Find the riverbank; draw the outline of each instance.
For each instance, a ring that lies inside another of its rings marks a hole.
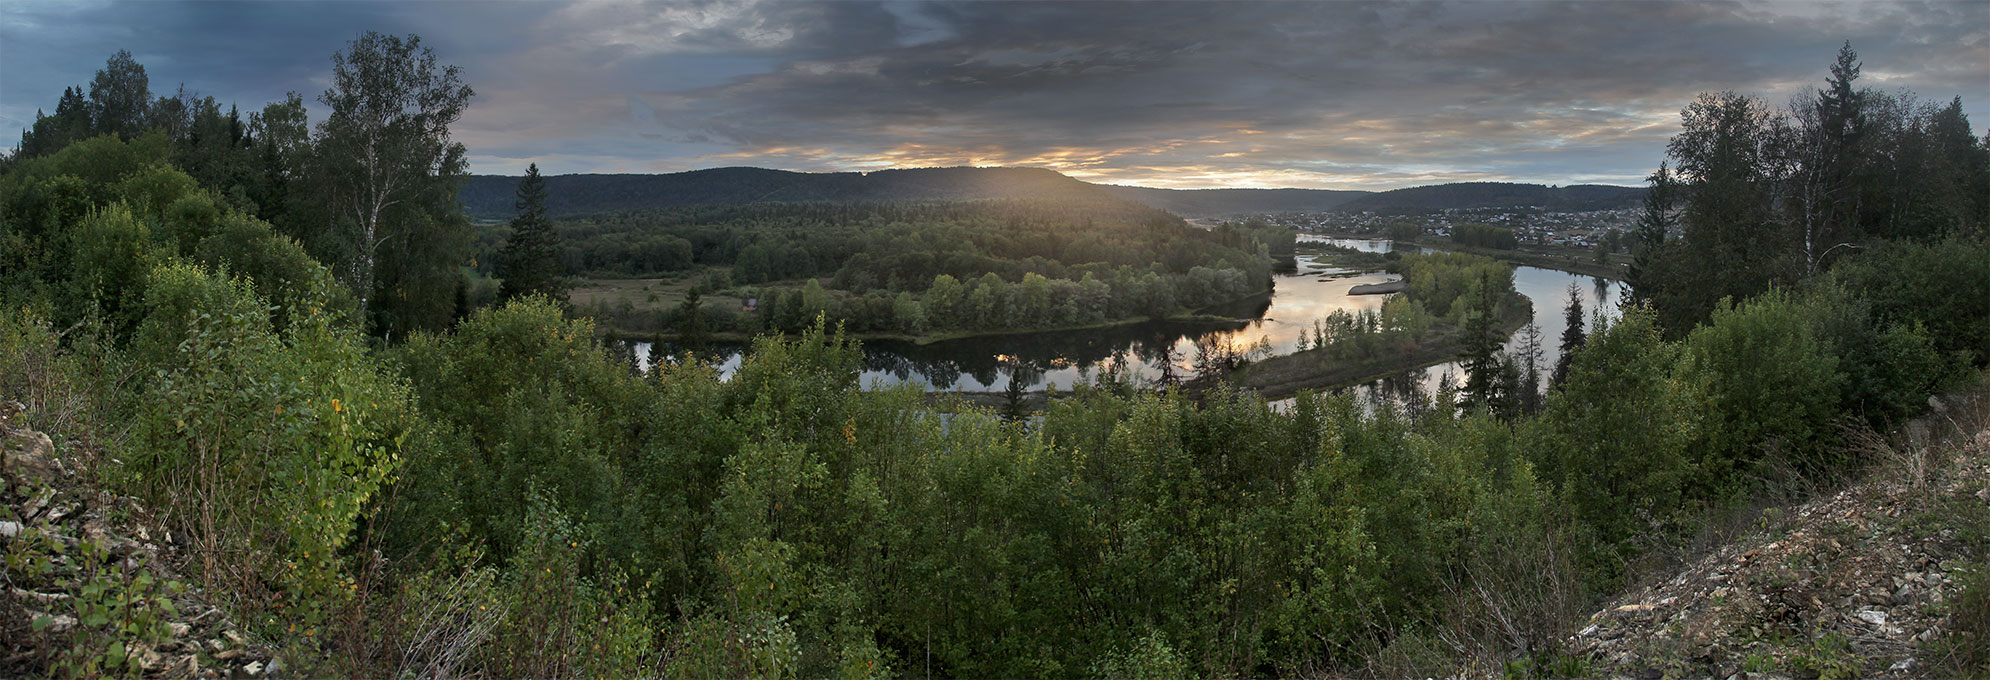
[[[1269,286],[1264,289],[1215,305],[1165,317],[1136,316],[1090,324],[1044,327],[1008,328],[980,330],[958,330],[940,333],[915,334],[878,331],[844,333],[846,338],[860,341],[883,340],[908,342],[917,345],[968,339],[1110,329],[1153,322],[1220,325],[1239,323],[1238,317],[1206,313],[1204,310],[1233,306],[1265,298],[1273,292]],[[640,341],[661,340],[678,341],[683,339],[682,334],[670,331],[637,330],[616,325],[609,319],[595,317],[597,333],[607,338]],[[703,337],[706,342],[749,343],[756,337],[773,331],[752,332],[726,331],[706,332]]]
[[[1408,352],[1355,361],[1337,361],[1326,358],[1324,350],[1309,350],[1253,362],[1222,378],[1230,384],[1255,391],[1266,400],[1286,399],[1306,390],[1329,390],[1367,383],[1403,372],[1457,360],[1464,350],[1463,329],[1447,324],[1434,328],[1416,348]],[[925,393],[929,404],[942,410],[964,406],[1000,411],[1010,408],[1013,396],[1004,391],[930,390]],[[1498,331],[1502,337],[1510,336],[1533,318],[1530,298],[1515,292],[1508,297],[1505,312],[1499,320]],[[1060,385],[1054,394],[1038,389],[1020,394],[1020,411],[1035,414],[1048,407],[1050,400],[1073,395],[1070,385]],[[1188,381],[1190,388],[1207,382],[1196,379]]]
[[[999,329],[980,331],[963,331],[934,334],[914,334],[883,332],[846,332],[844,338],[860,341],[886,340],[907,342],[918,345],[968,339],[1108,329],[1159,321],[1174,323],[1232,324],[1238,321],[1235,317],[1196,313],[1162,317],[1134,317],[1093,324],[1039,328]],[[646,341],[657,339],[672,341],[682,340],[682,335],[674,332],[660,333],[646,333],[632,332],[610,326],[599,326],[598,330],[606,337],[625,340]],[[768,334],[771,330],[752,333],[730,331],[706,333],[706,342],[723,342],[750,343],[755,337]]]
[[[1614,264],[1598,264],[1593,261],[1593,255],[1585,253],[1579,257],[1571,253],[1555,253],[1532,250],[1503,250],[1460,245],[1453,243],[1443,243],[1428,246],[1434,248],[1489,257],[1517,264],[1619,281],[1624,279],[1624,271]]]
[[[1350,361],[1329,360],[1324,349],[1308,350],[1258,361],[1240,368],[1225,377],[1231,384],[1255,390],[1266,400],[1284,399],[1306,390],[1325,390],[1361,384],[1406,371],[1430,366],[1457,359],[1464,351],[1465,341],[1463,329],[1447,323],[1434,328],[1411,351]],[[1497,327],[1502,338],[1508,337],[1532,320],[1532,301],[1525,296],[1515,292],[1509,294]]]
[[[1552,250],[1526,249],[1504,250],[1463,245],[1448,241],[1430,241],[1420,240],[1401,243],[1438,250],[1484,256],[1516,264],[1617,281],[1623,281],[1624,272],[1620,265],[1625,258],[1613,255],[1607,264],[1594,263],[1592,251],[1576,249],[1558,249]],[[1312,235],[1324,238],[1362,240],[1386,240],[1374,234],[1336,233],[1317,233]]]

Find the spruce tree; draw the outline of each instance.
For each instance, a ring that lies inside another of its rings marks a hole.
[[[703,314],[701,292],[697,286],[693,286],[687,292],[677,311],[677,323],[680,341],[689,351],[704,351],[708,333]]]
[[[502,280],[501,297],[508,300],[523,295],[535,293],[543,294],[555,300],[564,300],[566,290],[559,237],[546,215],[544,181],[536,165],[532,164],[518,186],[515,206],[518,211],[499,261],[497,273]]]
[[[1584,315],[1580,287],[1571,283],[1568,289],[1569,296],[1565,309],[1566,327],[1561,337],[1561,352],[1552,376],[1552,385],[1558,388],[1562,386],[1567,378],[1572,356],[1586,341],[1587,337],[1584,327]]]
[[[664,342],[661,334],[656,334],[651,337],[647,355],[648,375],[653,378],[661,375],[660,370],[667,357]]]
[[[1659,169],[1647,179],[1649,184],[1634,232],[1633,259],[1626,281],[1628,290],[1621,300],[1626,309],[1644,304],[1652,300],[1660,287],[1660,262],[1668,234],[1676,225],[1676,203],[1678,196],[1678,185],[1666,163],[1662,162]]]
[[[1516,368],[1520,370],[1520,384],[1519,405],[1522,412],[1530,414],[1538,412],[1542,404],[1541,393],[1541,374],[1540,367],[1543,357],[1541,334],[1538,325],[1530,322],[1517,334],[1519,344],[1514,362],[1517,362]]]
[[[1502,341],[1497,328],[1498,295],[1494,288],[1496,279],[1489,272],[1481,277],[1476,304],[1465,324],[1465,344],[1464,367],[1466,378],[1463,394],[1466,407],[1493,406],[1502,370],[1500,356]]]

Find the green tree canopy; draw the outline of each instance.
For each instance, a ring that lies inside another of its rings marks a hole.
[[[505,300],[537,292],[558,301],[565,298],[564,268],[559,237],[546,215],[546,194],[544,180],[534,162],[518,186],[516,207],[518,214],[511,224],[511,231],[501,254],[497,273],[502,280],[501,295]]]
[[[455,195],[465,174],[465,147],[450,138],[448,126],[457,120],[474,90],[462,83],[456,66],[439,66],[432,51],[422,46],[418,36],[401,37],[368,32],[333,57],[333,84],[318,99],[330,109],[314,136],[318,164],[313,175],[325,197],[315,235],[306,241],[355,289],[361,314],[377,332],[440,327],[453,318],[459,265],[467,258],[469,226]]]

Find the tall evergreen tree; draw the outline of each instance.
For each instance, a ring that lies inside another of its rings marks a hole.
[[[1796,123],[1785,154],[1793,166],[1793,199],[1784,211],[1797,228],[1805,275],[1816,274],[1826,254],[1841,243],[1861,237],[1867,229],[1861,222],[1872,209],[1866,205],[1872,182],[1866,181],[1872,93],[1854,88],[1861,66],[1848,41],[1843,45],[1829,71],[1826,87],[1793,102],[1790,112]]]
[[[518,212],[511,224],[511,230],[498,263],[497,274],[502,280],[500,292],[504,299],[535,293],[543,294],[556,300],[564,299],[566,291],[563,260],[559,236],[546,216],[544,179],[535,164],[529,165],[527,173],[518,185],[515,207]]]
[[[703,313],[701,292],[697,286],[693,286],[687,292],[677,311],[677,323],[682,344],[687,349],[693,351],[704,351],[708,333]]]
[[[1498,392],[1502,372],[1500,351],[1503,344],[1497,326],[1499,294],[1495,289],[1495,278],[1489,270],[1480,279],[1475,303],[1469,313],[1465,328],[1464,370],[1466,374],[1462,397],[1466,407],[1493,407]]]
[[[1561,337],[1560,355],[1552,376],[1552,385],[1559,389],[1566,381],[1574,353],[1583,346],[1587,338],[1584,326],[1585,320],[1580,287],[1572,282],[1568,288],[1568,298],[1565,308],[1565,317],[1566,327]]]
[[[1160,369],[1156,387],[1162,391],[1181,383],[1176,364],[1178,357],[1172,342],[1162,341],[1155,350],[1156,362]],[[1197,348],[1200,355],[1206,356],[1209,352],[1209,346],[1198,343]],[[1204,376],[1214,376],[1217,371],[1210,370],[1202,372]],[[1216,363],[1212,358],[1209,363]]]
[[[1684,228],[1683,247],[1673,257],[1682,258],[1675,286],[1659,306],[1660,318],[1668,333],[1681,334],[1708,317],[1721,297],[1747,297],[1767,289],[1771,283],[1789,280],[1791,234],[1774,214],[1777,183],[1788,167],[1776,160],[1778,131],[1785,127],[1782,117],[1756,98],[1732,92],[1702,95],[1682,112],[1682,131],[1667,144],[1674,171],[1690,197],[1680,217]]]
[[[1517,335],[1519,343],[1515,360],[1520,375],[1518,405],[1522,412],[1531,414],[1539,411],[1542,404],[1541,364],[1544,358],[1540,326],[1530,322]]]
[[[667,358],[664,342],[661,334],[656,334],[651,337],[646,357],[648,371],[646,376],[655,379],[660,376],[661,367]]]
[[[1028,417],[1028,386],[1036,381],[1042,372],[1035,365],[1019,357],[1006,357],[1003,363],[1008,373],[1008,381],[1003,392],[1004,397],[1001,415],[1004,419],[1013,422],[1019,422]]]
[[[23,132],[22,139],[10,160],[18,161],[48,155],[72,143],[92,136],[94,130],[90,105],[81,89],[74,87],[66,87],[53,115],[45,116],[39,110],[31,128]]]
[[[1676,203],[1678,195],[1678,185],[1666,163],[1662,162],[1660,168],[1648,178],[1649,186],[1634,230],[1633,260],[1627,276],[1627,289],[1621,303],[1626,309],[1650,302],[1660,288],[1663,253],[1669,233],[1677,224]]]
[[[1990,218],[1990,150],[1977,143],[1958,95],[1944,106],[1931,112],[1923,128],[1928,148],[1923,172],[1914,182],[1920,185],[1928,199],[1908,223],[1909,227],[1897,230],[1895,235],[1929,239],[1945,234],[1969,235],[1977,231],[1980,224]]]
[[[1494,393],[1489,402],[1491,412],[1504,421],[1513,422],[1526,412],[1524,389],[1526,381],[1514,357],[1502,353],[1497,360],[1497,370],[1494,388]]]

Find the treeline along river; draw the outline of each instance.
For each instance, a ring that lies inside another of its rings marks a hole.
[[[1295,353],[1303,331],[1338,309],[1350,312],[1378,309],[1389,295],[1349,295],[1354,286],[1395,280],[1393,273],[1343,270],[1302,253],[1292,272],[1276,274],[1271,294],[1204,312],[1235,319],[1228,323],[1155,321],[1103,329],[974,337],[926,344],[889,340],[866,340],[861,384],[872,387],[912,383],[934,391],[1001,392],[1020,373],[1030,391],[1053,385],[1060,390],[1095,380],[1101,373],[1118,373],[1137,380],[1153,381],[1167,373],[1164,366],[1172,359],[1176,376],[1193,377],[1199,342],[1269,356]],[[1615,281],[1529,266],[1515,266],[1514,287],[1533,302],[1533,322],[1540,328],[1544,354],[1551,363],[1566,325],[1564,307],[1570,283],[1578,285],[1586,316],[1599,312],[1614,318],[1621,286]],[[1357,387],[1363,397],[1396,401],[1431,393],[1445,374],[1463,375],[1456,362],[1446,362],[1401,373]],[[746,347],[740,343],[712,343],[705,352],[725,377],[738,367]],[[1333,239],[1303,235],[1299,239],[1374,252],[1407,247],[1384,240]],[[651,343],[634,342],[636,360],[647,363]],[[1508,341],[1508,351],[1518,351],[1518,335]]]

